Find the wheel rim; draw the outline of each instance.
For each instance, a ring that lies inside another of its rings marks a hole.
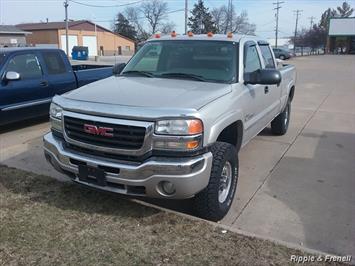
[[[221,176],[219,190],[219,194],[218,199],[220,203],[224,203],[226,200],[230,191],[232,180],[232,175],[233,173],[231,163],[227,161],[223,167]]]
[[[288,124],[289,118],[289,106],[287,106],[285,111],[285,115],[284,122],[285,128]]]

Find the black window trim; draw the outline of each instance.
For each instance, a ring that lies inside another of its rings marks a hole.
[[[260,41],[259,43],[258,41],[258,44],[260,48],[261,56],[263,57],[264,65],[265,63],[265,68],[267,68],[266,65],[265,58],[264,60],[263,54],[261,48],[261,46],[267,46],[268,49],[272,57],[273,61],[273,65],[274,65],[272,69],[276,69],[276,64],[272,51],[271,53],[271,48],[269,44],[270,43]]]
[[[246,55],[247,49],[254,46],[257,47],[257,43],[254,41],[247,41],[247,43],[246,41],[244,45],[243,58],[243,68],[244,66],[243,72],[244,74],[248,73],[252,73],[250,72],[245,72],[246,60]],[[257,51],[259,62],[261,68],[262,70],[262,65],[258,49],[256,49]]]

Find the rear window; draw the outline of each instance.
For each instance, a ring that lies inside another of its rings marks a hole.
[[[45,63],[47,67],[48,74],[61,74],[66,72],[66,70],[64,62],[62,58],[58,52],[43,52],[43,55]]]

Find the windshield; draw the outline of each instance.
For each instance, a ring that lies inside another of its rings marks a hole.
[[[122,74],[142,74],[146,76],[164,78],[168,78],[191,79],[201,81],[230,83],[236,80],[237,53],[236,44],[232,42],[214,41],[155,41],[146,43],[137,53],[128,64],[125,68]]]

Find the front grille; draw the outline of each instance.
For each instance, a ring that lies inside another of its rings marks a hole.
[[[65,132],[68,138],[77,141],[88,144],[105,147],[112,148],[132,150],[140,149],[143,145],[146,131],[146,127],[141,127],[135,126],[104,123],[96,121],[87,120],[65,116],[64,119]],[[88,133],[84,131],[84,124],[92,125],[98,127],[105,127],[114,129],[111,133],[114,135],[110,137]]]

